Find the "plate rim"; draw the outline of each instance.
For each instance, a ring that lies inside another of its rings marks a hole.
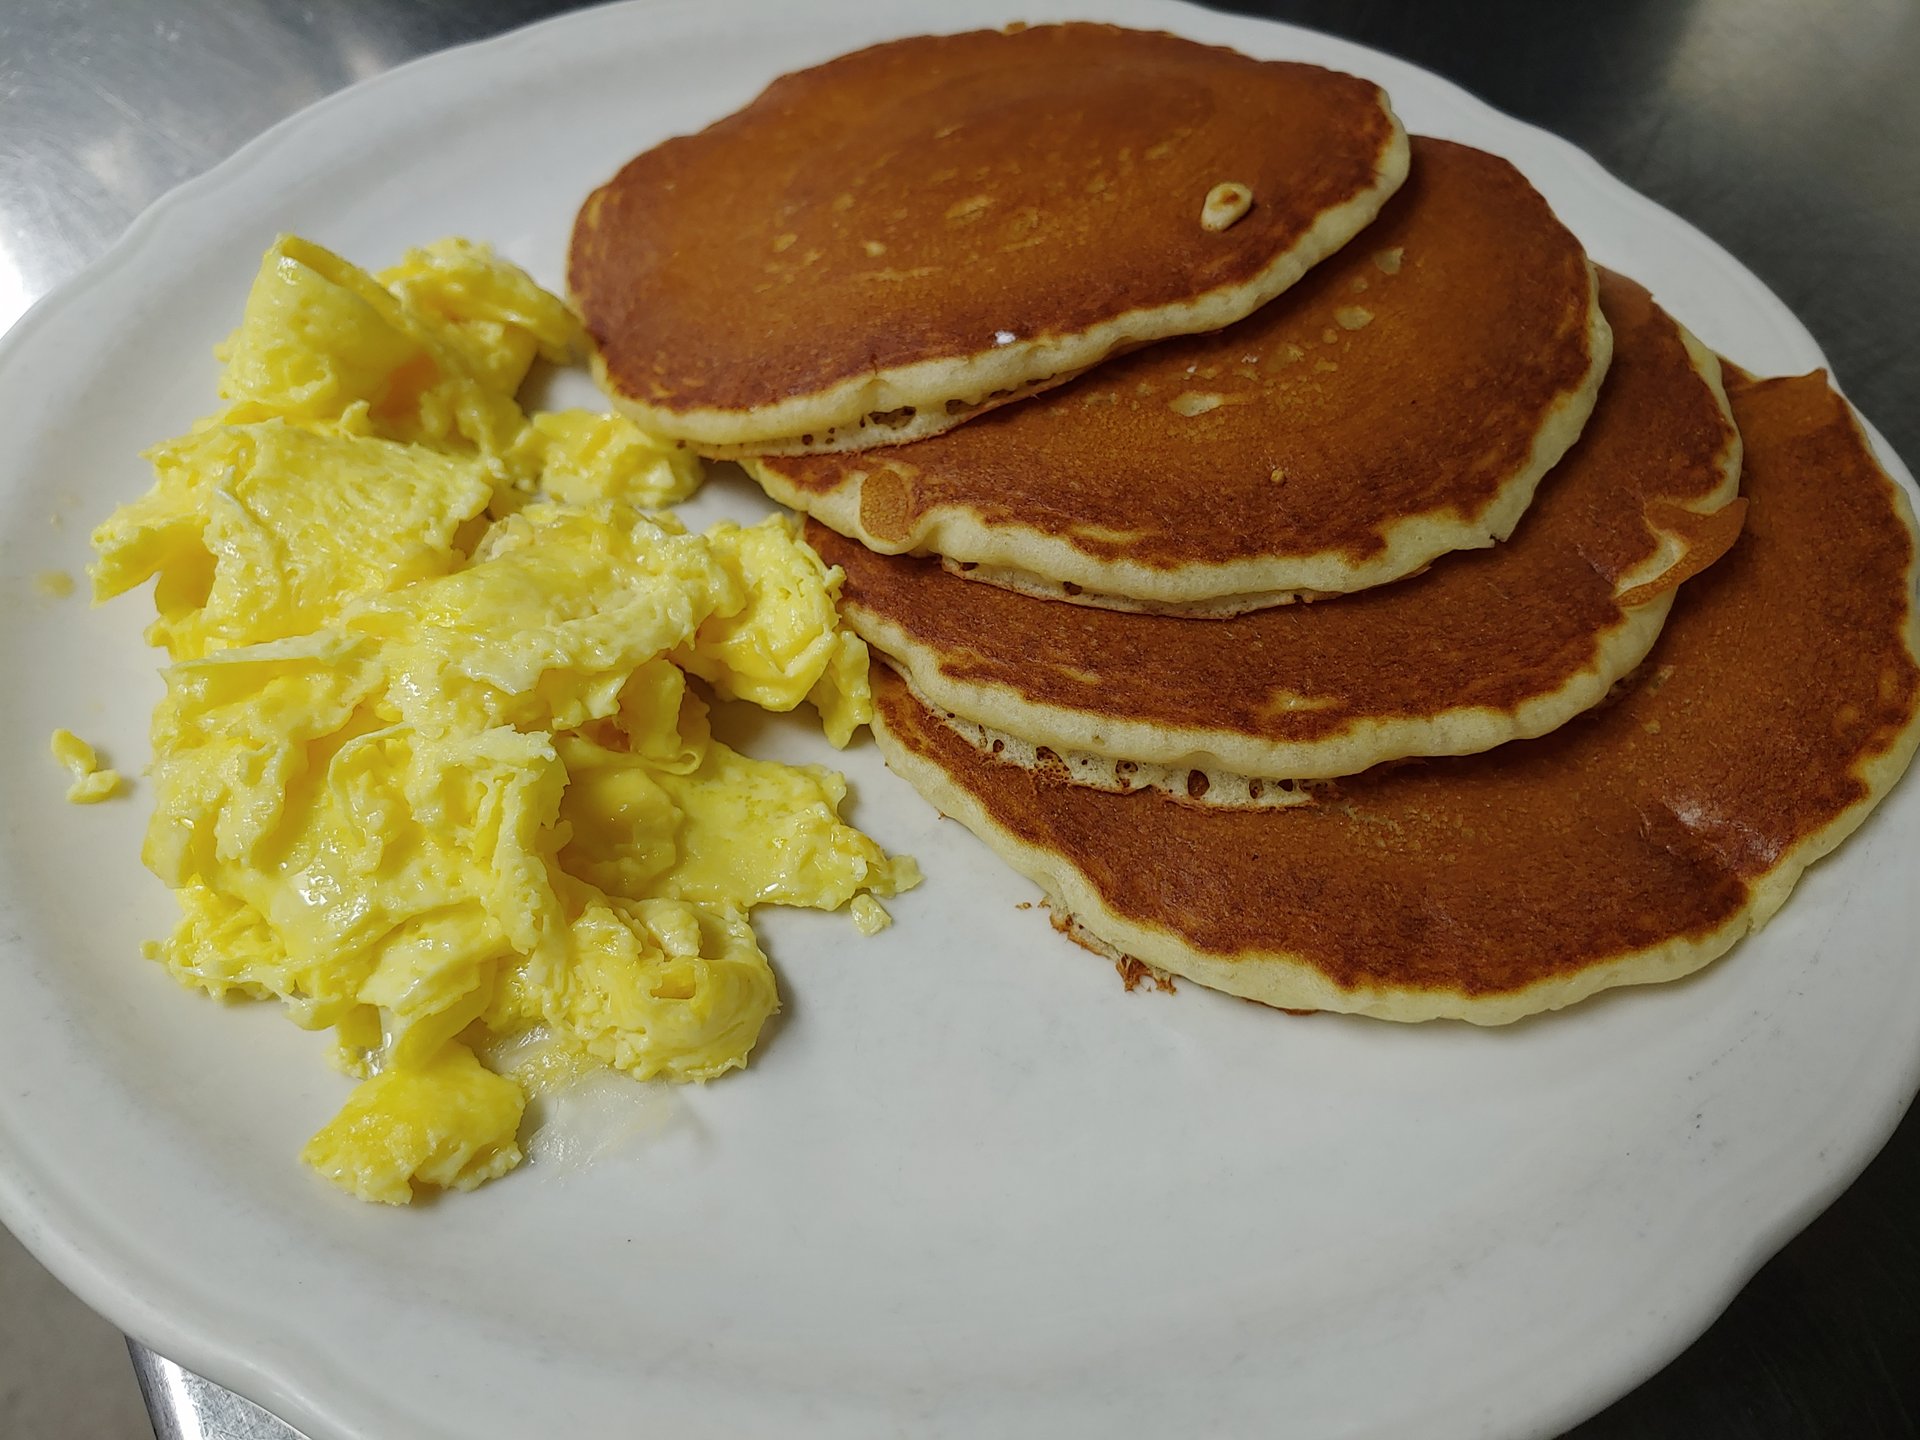
[[[0,1221],[63,1283],[92,1308],[174,1362],[244,1395],[317,1437],[372,1435],[362,1421],[371,1415],[410,1425],[419,1419],[289,1324],[275,1338],[256,1329],[261,1315],[189,1288],[164,1292],[140,1281],[159,1278],[146,1256],[121,1244],[85,1202],[63,1205],[58,1167],[29,1171],[9,1103],[0,1103]],[[1517,1433],[1549,1433],[1577,1423],[1662,1369],[1706,1330],[1766,1262],[1848,1188],[1892,1136],[1920,1087],[1920,1050],[1914,1050],[1861,1122],[1794,1171],[1804,1183],[1779,1191],[1734,1258],[1709,1275],[1690,1272],[1688,1285],[1645,1332],[1579,1369],[1586,1379],[1498,1412],[1482,1412],[1490,1427],[1497,1414]],[[133,263],[174,218],[256,171],[296,134],[385,90],[482,70],[541,33],[714,9],[710,0],[613,0],[431,52],[343,87],[282,118],[227,156],[154,200],[101,255],[36,301],[0,338],[0,382],[19,364],[80,298]],[[1382,67],[1414,72],[1455,102],[1489,118],[1701,250],[1713,264],[1790,319],[1792,336],[1817,368],[1832,369],[1810,330],[1758,276],[1699,227],[1633,188],[1570,140],[1497,109],[1455,81],[1395,55],[1289,22],[1209,10],[1185,0],[1137,0],[1165,14],[1174,29],[1182,17],[1209,25],[1333,43]],[[1912,494],[1915,482],[1883,436],[1862,416],[1858,417],[1881,459]],[[274,1364],[274,1354],[304,1348],[309,1364],[303,1376]],[[745,0],[728,0],[722,9],[745,9]],[[1105,0],[1087,0],[1090,12],[1105,9]]]

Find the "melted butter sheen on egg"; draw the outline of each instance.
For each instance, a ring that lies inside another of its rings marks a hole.
[[[336,1032],[335,1063],[361,1082],[303,1157],[331,1181],[367,1200],[406,1204],[421,1186],[472,1188],[517,1166],[528,1083],[597,1063],[640,1077],[703,1081],[745,1064],[778,993],[746,915],[756,904],[850,907],[870,928],[877,901],[917,883],[918,870],[838,818],[846,783],[833,771],[753,759],[713,740],[693,675],[717,695],[784,712],[811,701],[836,746],[870,717],[866,647],[836,617],[839,581],[783,517],[694,534],[654,507],[685,498],[701,480],[698,459],[658,443],[615,414],[524,412],[515,397],[536,357],[561,363],[579,351],[579,326],[564,304],[482,246],[442,240],[376,277],[311,243],[287,236],[267,252],[237,332],[222,346],[221,409],[149,453],[156,483],[96,530],[95,599],[155,580],[152,642],[169,652],[166,693],[152,720],[154,809],[143,858],[179,898],[181,922],[153,951],[182,982],[216,995],[278,1000],[297,1025]],[[495,1071],[479,1057],[539,1053],[539,1069]]]

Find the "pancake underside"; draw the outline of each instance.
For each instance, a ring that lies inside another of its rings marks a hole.
[[[1859,826],[1906,769],[1920,740],[1920,723],[1909,723],[1893,747],[1867,760],[1858,772],[1866,793],[1822,828],[1783,852],[1768,871],[1750,881],[1745,904],[1714,928],[1612,956],[1519,989],[1481,995],[1446,989],[1343,989],[1302,955],[1276,951],[1223,955],[1200,952],[1175,933],[1122,916],[1109,908],[1087,876],[1064,855],[1028,843],[997,823],[967,788],[894,735],[877,709],[873,729],[887,764],[941,813],[960,822],[1014,869],[1039,886],[1057,916],[1107,953],[1227,993],[1288,1010],[1320,1010],[1409,1023],[1448,1018],[1492,1027],[1571,1005],[1609,988],[1670,982],[1702,969],[1766,922],[1783,905],[1806,868],[1832,851]],[[1920,654],[1920,624],[1910,626],[1909,648]]]
[[[968,577],[1034,595],[1097,607],[1158,613],[1227,616],[1291,601],[1343,594],[1406,578],[1448,552],[1486,547],[1508,538],[1523,516],[1540,482],[1578,439],[1596,403],[1611,360],[1612,334],[1599,303],[1597,274],[1589,264],[1587,344],[1590,365],[1578,384],[1562,392],[1542,414],[1525,459],[1483,507],[1469,515],[1451,506],[1392,519],[1379,527],[1380,546],[1363,556],[1340,552],[1257,556],[1171,568],[1097,556],[1057,534],[1022,524],[987,522],[972,508],[955,502],[930,506],[903,535],[877,536],[863,522],[860,476],[825,491],[793,484],[775,466],[748,464],[747,470],[771,497],[884,554],[933,554],[971,567]]]
[[[1289,249],[1278,254],[1251,280],[1210,290],[1172,304],[1124,311],[1078,333],[1019,339],[968,354],[922,360],[851,378],[816,392],[786,397],[775,404],[747,409],[705,407],[673,409],[619,393],[595,356],[595,374],[617,407],[650,432],[718,458],[854,451],[924,438],[955,426],[980,410],[1061,383],[1110,356],[1163,338],[1215,331],[1245,317],[1297,282],[1306,272],[1365,228],[1406,177],[1409,161],[1408,138],[1395,119],[1389,144],[1380,156],[1373,185],[1320,213]]]
[[[1245,776],[1218,769],[1158,765],[1070,750],[1059,750],[961,717],[927,702],[903,674],[910,691],[945,725],[983,755],[1027,770],[1054,775],[1071,783],[1119,793],[1153,789],[1188,802],[1218,808],[1282,808],[1309,803],[1311,782]]]
[[[936,405],[907,405],[861,415],[852,425],[831,426],[792,437],[731,444],[674,440],[680,448],[691,449],[706,459],[750,461],[760,457],[850,451],[909,443],[936,435],[999,406],[1029,398],[1074,380],[1088,366],[1005,386],[974,399],[953,398]],[[617,409],[651,432],[661,425],[659,411],[620,395],[612,387],[596,354],[592,359],[596,379]]]
[[[1275,606],[1334,598],[1341,592],[1311,591],[1272,591],[1223,595],[1190,602],[1155,601],[1085,589],[1070,582],[1053,581],[1027,571],[994,565],[975,564],[941,556],[944,567],[971,580],[1035,598],[1127,613],[1152,614],[1189,618],[1227,619]],[[1399,578],[1410,578],[1421,571],[1417,570]]]

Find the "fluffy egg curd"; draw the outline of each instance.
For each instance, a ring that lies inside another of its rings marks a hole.
[[[838,582],[785,518],[692,534],[658,507],[686,497],[702,478],[697,459],[654,442],[622,417],[575,411],[527,415],[515,398],[536,358],[563,363],[579,351],[580,327],[564,303],[480,245],[444,239],[375,277],[311,242],[285,237],[266,254],[238,329],[221,348],[220,410],[149,452],[156,483],[95,531],[94,597],[104,600],[152,578],[167,689],[152,722],[154,810],[142,858],[179,898],[179,928],[150,951],[184,983],[215,996],[277,999],[298,1026],[334,1031],[336,1064],[361,1083],[303,1152],[310,1166],[362,1199],[404,1205],[422,1185],[468,1189],[513,1169],[528,1087],[588,1064],[685,1082],[743,1067],[777,999],[775,978],[746,918],[757,904],[848,908],[863,932],[887,921],[877,899],[917,883],[918,869],[838,818],[846,784],[835,772],[752,759],[713,739],[699,690],[784,712],[810,701],[836,747],[870,717],[866,647],[837,622]]]
[[[65,797],[72,804],[91,804],[110,798],[120,792],[122,781],[116,771],[101,766],[98,755],[93,746],[63,727],[53,732],[50,748],[53,758],[67,770],[73,779]],[[865,927],[856,911],[855,922]]]

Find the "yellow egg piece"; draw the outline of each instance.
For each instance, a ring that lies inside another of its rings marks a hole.
[[[506,1173],[523,1158],[516,1137],[525,1108],[525,1096],[516,1082],[485,1069],[465,1045],[448,1043],[421,1068],[380,1073],[358,1086],[336,1117],[311,1138],[301,1157],[329,1180],[362,1199],[392,1205],[411,1203],[416,1183],[466,1191]]]
[[[786,516],[772,516],[751,528],[723,521],[708,530],[706,539],[715,557],[736,580],[747,598],[740,610],[719,614],[703,625],[693,644],[677,658],[692,672],[711,682],[718,693],[776,711],[793,710],[804,699],[813,699],[835,747],[845,746],[855,728],[871,719],[866,646],[856,635],[838,628],[836,606],[843,576],[837,567],[831,569],[799,538],[797,522]]]
[[[575,1039],[588,1054],[639,1079],[706,1080],[744,1065],[766,1019],[778,1007],[774,976],[744,917],[731,907],[699,906],[659,900],[632,902],[597,896],[590,898],[569,928],[570,952],[564,973],[548,985],[542,998],[546,1020]]]
[[[862,894],[854,897],[849,906],[849,912],[858,931],[865,936],[875,935],[892,925],[892,917],[883,905],[870,894]]]
[[[226,424],[273,417],[316,424],[339,421],[355,404],[391,411],[397,390],[416,391],[418,378],[435,368],[428,343],[408,327],[401,303],[358,268],[320,246],[284,236],[265,255],[247,299],[241,323],[217,353],[225,363],[218,392],[229,403]]]
[[[50,747],[53,758],[68,770],[72,780],[66,793],[67,802],[77,804],[91,804],[110,798],[119,792],[122,786],[121,777],[114,770],[101,767],[94,747],[70,731],[63,728],[53,732]]]
[[[462,355],[471,371],[490,388],[508,396],[519,390],[536,355],[558,365],[568,362],[583,345],[581,324],[562,300],[540,288],[524,271],[498,258],[489,246],[449,237],[407,252],[400,263],[379,273],[376,280],[408,310],[438,323],[438,336]]]
[[[463,526],[483,511],[494,492],[475,462],[366,436],[299,429],[278,419],[198,431],[148,452],[158,479],[149,495],[111,516],[93,535],[97,559],[92,571],[96,598],[108,598],[157,574],[161,620],[151,637],[177,657],[198,657],[218,648],[306,634],[337,617],[354,601],[446,573],[462,559],[455,541]]]
[[[377,639],[391,682],[388,691],[393,717],[428,728],[506,724],[520,728],[569,729],[616,712],[621,692],[635,669],[685,642],[709,616],[741,604],[736,584],[699,538],[676,532],[626,507],[605,506],[588,511],[539,503],[495,524],[469,567],[371,602],[346,619],[347,631]]]
[[[572,505],[589,505],[599,501],[618,501],[647,509],[686,500],[704,479],[704,464],[695,453],[649,436],[625,416],[577,410],[536,413],[514,455],[525,467],[539,471],[541,490],[548,498]]]

